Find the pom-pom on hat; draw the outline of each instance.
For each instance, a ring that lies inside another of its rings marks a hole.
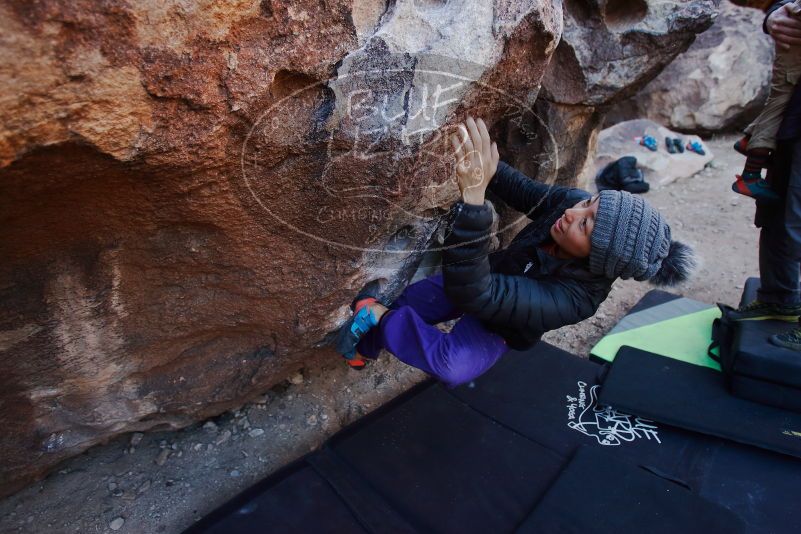
[[[656,285],[673,286],[687,279],[695,266],[694,254],[690,247],[677,241],[671,241],[671,229],[659,212],[644,199],[624,191],[605,190],[599,193],[599,204],[591,237],[591,247],[589,266],[592,273],[612,279],[619,277],[624,279],[633,278],[639,281],[648,280]]]

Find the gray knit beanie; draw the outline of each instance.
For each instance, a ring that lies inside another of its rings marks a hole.
[[[643,198],[624,191],[605,190],[600,193],[599,204],[591,237],[591,250],[589,260],[590,271],[594,274],[604,276],[611,279],[619,277],[624,279],[633,278],[638,281],[649,280],[656,285],[674,285],[687,279],[695,264],[692,248],[671,239],[671,230],[659,212]]]

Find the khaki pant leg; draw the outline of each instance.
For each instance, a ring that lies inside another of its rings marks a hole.
[[[772,76],[770,94],[762,111],[755,121],[746,129],[746,133],[752,134],[748,144],[748,148],[764,148],[775,149],[776,143],[775,138],[782,121],[785,109],[801,73],[801,51],[798,46],[786,51],[777,47]]]

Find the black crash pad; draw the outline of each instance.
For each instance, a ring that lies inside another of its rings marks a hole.
[[[729,357],[731,361],[730,386],[733,394],[747,399],[801,412],[801,353],[781,347],[776,346],[769,342],[769,337],[774,334],[779,334],[797,326],[796,324],[779,321],[743,321],[736,325]],[[759,282],[759,278],[749,278],[745,284],[741,304],[748,303],[756,299]]]
[[[651,534],[669,534],[693,532],[707,533],[714,532],[733,534],[745,531],[742,521],[731,511],[697,496],[683,486],[641,467],[621,461],[617,456],[596,448],[581,447],[554,484],[517,531],[522,534],[605,532],[647,532]]]
[[[734,512],[748,532],[792,532],[801,521],[801,507],[793,506],[801,473],[801,460],[662,425],[597,405],[596,396],[606,368],[540,342],[528,352],[511,352],[476,382],[450,390],[428,381],[337,434],[326,445],[255,485],[196,523],[186,532],[239,534],[271,532],[456,532],[461,533],[512,532],[524,525],[581,446],[602,450],[631,466],[635,465],[681,484],[694,495]],[[603,504],[607,491],[594,495]],[[614,475],[604,484],[617,485]],[[615,487],[625,497],[626,487]],[[581,507],[584,503],[577,499],[572,506]]]
[[[619,352],[604,383],[600,397],[601,403],[667,424],[748,444],[801,458],[801,414],[765,405],[730,395],[719,372],[630,347],[622,347]]]

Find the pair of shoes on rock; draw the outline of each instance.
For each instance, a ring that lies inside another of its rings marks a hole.
[[[364,335],[372,328],[378,325],[379,319],[370,305],[377,302],[381,287],[379,281],[373,281],[364,288],[352,301],[350,307],[353,312],[352,316],[340,329],[336,338],[335,347],[352,369],[361,370],[365,368],[369,359],[357,352],[356,347]]]
[[[667,149],[670,154],[683,153],[685,150],[684,144],[680,138],[675,138],[665,137],[665,144]]]
[[[736,175],[736,180],[732,183],[731,188],[734,192],[759,200],[769,202],[776,202],[780,200],[780,196],[773,190],[769,183],[760,176],[756,177]]]

